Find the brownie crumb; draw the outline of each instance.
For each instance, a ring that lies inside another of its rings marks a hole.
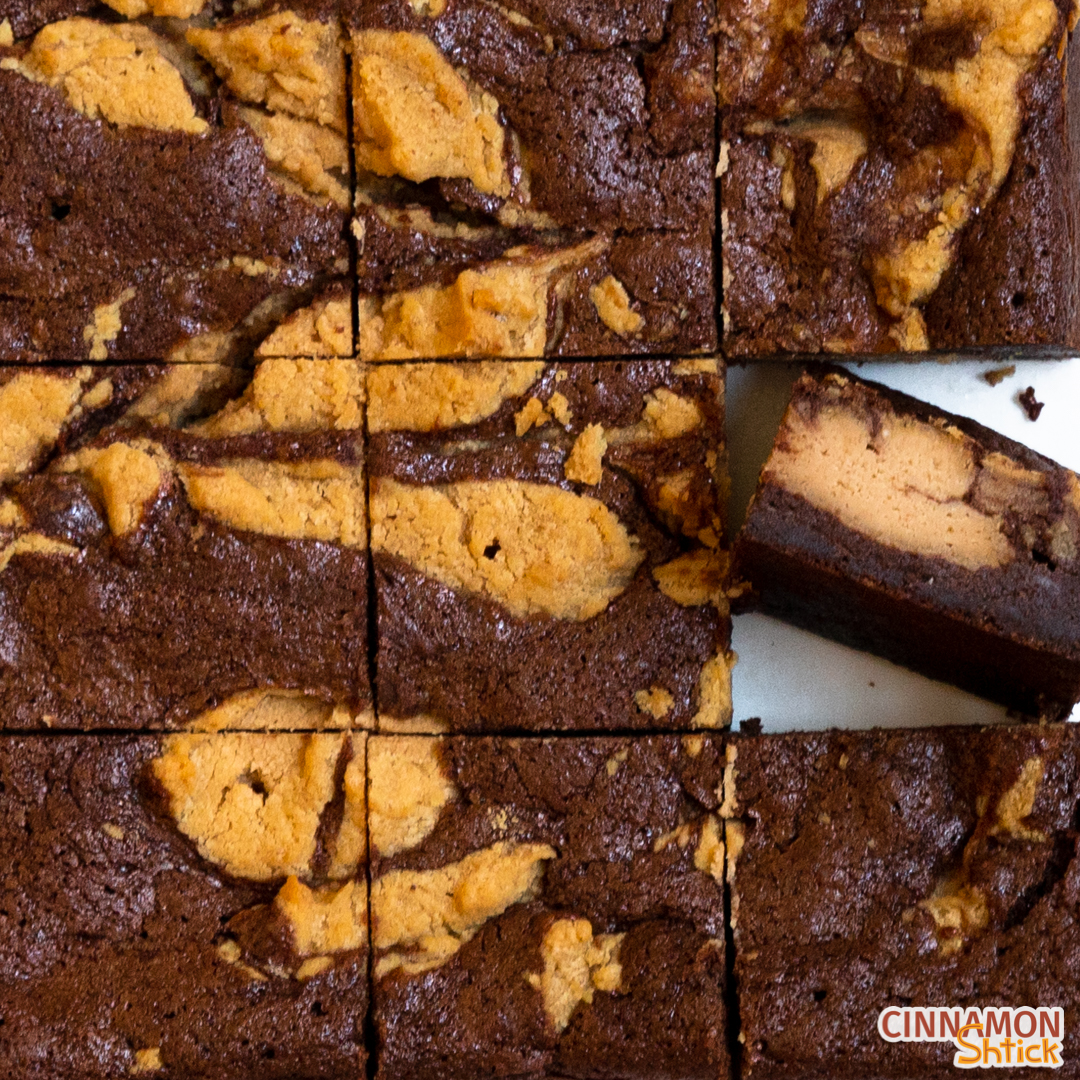
[[[1036,400],[1034,388],[1030,386],[1018,395],[1018,402],[1024,410],[1029,420],[1033,422],[1038,421],[1045,404]]]
[[[741,721],[740,726],[740,733],[748,736],[755,737],[760,736],[762,732],[762,719],[759,717],[754,717]]]
[[[996,368],[983,372],[981,377],[992,387],[999,385],[1005,379],[1015,375],[1016,371],[1015,364],[1005,366]]]

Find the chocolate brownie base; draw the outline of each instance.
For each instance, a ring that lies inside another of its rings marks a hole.
[[[91,398],[108,416],[105,391],[122,392],[131,369],[94,368],[22,371],[0,388],[0,413],[16,440],[0,450],[0,706],[4,728],[160,729],[190,726],[236,726],[230,711],[256,698],[307,718],[282,720],[284,727],[363,725],[372,718],[367,653],[367,534],[362,452],[362,375],[354,361],[263,361],[246,387],[237,369],[186,365],[147,370],[148,385],[106,429],[79,431],[90,415],[82,403]]]
[[[416,5],[404,0],[367,0],[347,5],[353,48],[353,95],[359,198],[361,356],[372,361],[453,357],[682,353],[716,348],[712,239],[714,222],[715,107],[710,7],[702,0],[628,3],[604,9],[589,3],[552,4],[518,0],[498,6],[472,0]]]
[[[670,730],[723,726],[730,720],[730,624],[724,592],[726,557],[719,547],[726,490],[721,372],[715,360],[554,364],[538,362],[374,366],[368,382],[373,566],[377,604],[379,723],[382,729],[423,731]]]
[[[0,1070],[11,1079],[93,1080],[155,1075],[228,1080],[353,1080],[364,1071],[363,1023],[368,1004],[366,883],[364,877],[364,749],[361,735],[11,736],[0,741],[0,844],[6,856],[0,893]]]
[[[1065,352],[1080,345],[1080,197],[1073,182],[1080,160],[1080,120],[1074,106],[1080,81],[1067,29],[1076,17],[1066,0],[1008,9],[978,2],[958,7],[930,2],[911,9],[890,3],[868,12],[829,2],[810,18],[795,4],[779,4],[757,23],[754,6],[725,0],[720,5],[720,91],[726,103],[721,149],[725,350],[729,356],[763,356],[781,353],[871,353],[1020,345]]]
[[[262,355],[353,355],[349,276],[352,262],[347,235],[350,186],[346,130],[344,40],[331,4],[302,2],[286,8],[267,6],[230,19],[201,4],[162,4],[118,3],[129,14],[187,14],[194,18],[120,21],[106,6],[39,26],[40,4],[15,21],[23,38],[0,40],[0,93],[7,104],[0,128],[0,358],[23,363],[47,360],[225,360],[252,350],[295,310],[315,305],[314,321],[333,300],[334,340],[318,342],[315,351],[278,341]]]
[[[1080,477],[989,429],[844,373],[829,373],[800,379],[735,549],[739,573],[751,582],[757,608],[1003,703],[1032,716],[1061,718],[1080,695]]]
[[[717,812],[723,763],[720,742],[699,736],[636,739],[515,740],[379,736],[370,741],[369,784],[372,867],[373,997],[381,1080],[462,1077],[697,1077],[715,1080],[728,1074],[724,989],[723,851]]]
[[[903,1079],[951,1074],[954,1043],[888,1043],[878,1035],[878,1013],[891,1006],[967,1008],[1056,1006],[1065,1009],[1062,1075],[1076,1076],[1076,1026],[1079,1020],[1076,969],[1080,938],[1075,917],[1078,878],[1077,816],[1080,799],[1080,741],[1075,727],[1065,726],[821,733],[734,739],[727,797],[727,834],[744,1077]]]

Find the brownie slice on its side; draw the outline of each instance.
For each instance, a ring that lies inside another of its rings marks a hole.
[[[871,5],[825,0],[810,7],[798,0],[780,0],[764,10],[753,0],[719,0],[719,87],[723,110],[720,150],[724,348],[729,357],[803,353],[875,353],[1023,345],[1061,354],[1080,348],[1080,77],[1077,47],[1069,34],[1077,16],[1073,0],[1034,0],[1018,3],[885,0]]]
[[[730,719],[730,622],[724,588],[728,558],[719,546],[726,489],[722,370],[716,360],[587,363],[503,362],[375,365],[368,380],[372,547],[378,627],[377,671],[380,730],[447,732],[678,730],[726,725]]]
[[[692,737],[531,739],[376,736],[369,741],[369,815],[372,858],[373,1005],[379,1046],[378,1080],[519,1077],[720,1080],[729,1074],[725,1007],[724,860],[719,810],[723,763],[720,738]]]
[[[759,609],[1035,716],[1062,718],[1080,697],[1080,477],[1001,435],[872,383],[834,372],[800,378],[736,546],[737,571],[751,582]]]
[[[363,1031],[369,998],[363,734],[252,732],[147,736],[11,736],[0,741],[0,846],[5,854],[0,899],[0,1071],[8,1080],[110,1080],[126,1076],[199,1077],[208,1080],[353,1080],[365,1074]],[[236,718],[238,725],[258,730],[267,718],[254,709]],[[306,719],[302,708],[289,719],[300,726]]]
[[[269,713],[303,704],[305,728],[367,726],[373,718],[367,651],[368,557],[362,435],[363,373],[358,362],[343,360],[266,360],[253,373],[227,366],[181,365],[141,369],[107,367],[4,369],[0,377],[0,728],[25,731],[46,728],[131,731],[234,726],[231,715],[259,703]]]
[[[355,230],[359,240],[360,354],[366,360],[652,354],[679,355],[717,348],[713,244],[715,171],[714,4],[709,0],[631,0],[599,4],[589,0],[344,0],[352,45],[352,85],[358,191]]]
[[[333,0],[296,0],[286,4],[213,0],[0,0],[0,263],[0,360],[23,363],[57,360],[236,362],[257,356],[350,356],[354,353],[348,226],[351,199],[346,114],[345,39]],[[146,16],[122,21],[117,13]]]
[[[1063,1076],[1076,1077],[1080,1004],[1080,925],[1076,915],[1080,883],[1077,822],[1080,811],[1080,730],[1071,725],[937,729],[868,732],[836,731],[733,739],[728,745],[729,767],[725,796],[726,830],[744,1075],[749,1080],[906,1080],[953,1075],[954,1042],[887,1042],[878,1034],[878,1016],[886,1008],[914,1006],[950,1011],[974,1008],[1064,1008]]]

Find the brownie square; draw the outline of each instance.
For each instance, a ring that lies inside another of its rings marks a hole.
[[[1062,1007],[1064,1011],[1063,1075],[1076,1076],[1078,1005],[1076,969],[1080,938],[1076,917],[1078,872],[1076,820],[1080,795],[1080,742],[1075,726],[955,728],[878,732],[839,731],[740,739],[730,745],[727,840],[744,1077],[899,1080],[952,1075],[953,1042],[889,1043],[878,1035],[878,1015],[889,1007],[980,1008]]]
[[[831,0],[808,7],[793,0],[772,5],[766,14],[746,0],[720,0],[719,86],[722,103],[721,186],[724,346],[728,356],[762,356],[779,353],[872,353],[1021,345],[1062,352],[1080,347],[1080,200],[1075,180],[1080,168],[1080,71],[1069,32],[1077,17],[1069,0],[1016,4],[889,1],[867,7]]]
[[[713,262],[715,134],[713,7],[708,0],[632,0],[614,5],[585,0],[513,0],[497,5],[481,0],[347,0],[346,17],[351,33],[353,113],[358,186],[356,233],[359,240],[360,355],[367,360],[683,353],[716,349],[715,292]]]
[[[0,740],[0,842],[6,866],[0,888],[0,1071],[11,1080],[103,1080],[130,1076],[197,1077],[216,1080],[351,1080],[364,1075],[363,1029],[369,998],[363,735],[250,732],[225,734],[13,736]],[[262,726],[254,711],[243,718],[244,727]]]
[[[378,1080],[505,1076],[581,1078],[727,1077],[722,841],[718,811],[723,760],[719,740],[698,736],[627,739],[587,738],[548,740],[374,736],[369,743],[369,809],[372,879],[373,1006],[379,1049]]]
[[[984,427],[843,372],[824,372],[799,379],[736,546],[738,573],[752,583],[757,607],[764,611],[1033,715],[1056,719],[1066,716],[1080,696],[1080,476]]]
[[[10,368],[0,372],[0,726],[8,730],[59,728],[134,730],[232,726],[231,715],[252,705],[285,717],[278,726],[312,728],[368,724],[373,716],[367,652],[368,558],[362,435],[363,372],[356,361],[266,360],[252,372],[226,366]]]
[[[6,104],[0,123],[0,360],[29,363],[46,360],[135,360],[233,362],[252,356],[352,356],[353,328],[348,231],[350,192],[345,86],[345,38],[333,4],[323,0],[229,5],[212,0],[115,0],[114,6],[77,0],[0,0],[0,96]]]
[[[376,663],[380,730],[443,732],[678,730],[726,725],[730,719],[730,622],[725,594],[726,556],[720,547],[726,482],[723,434],[723,372],[715,359],[592,363],[498,362],[371,366],[368,380],[370,505],[378,638]]]

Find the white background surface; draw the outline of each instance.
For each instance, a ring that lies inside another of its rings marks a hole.
[[[751,614],[735,617],[733,646],[739,657],[733,676],[734,730],[743,719],[761,717],[765,732],[832,727],[916,726],[949,723],[992,723],[1007,720],[1006,709],[877,658],[834,643],[762,615]],[[852,371],[960,415],[967,416],[1026,445],[1068,467],[1080,472],[1080,358],[1066,361],[1030,361],[1016,364],[1016,373],[993,388],[980,376],[1005,362],[983,361],[896,363],[871,362],[848,366]],[[728,369],[728,442],[732,476],[731,535],[740,525],[801,365],[759,364]],[[1015,398],[1029,385],[1045,406],[1037,423],[1029,420]],[[1080,721],[1080,706],[1071,718]]]

